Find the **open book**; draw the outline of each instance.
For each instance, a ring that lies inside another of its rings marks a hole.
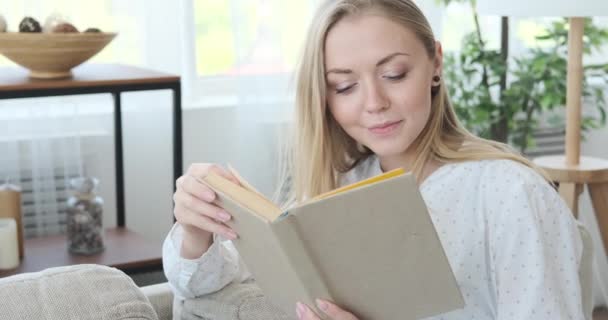
[[[233,217],[227,224],[240,235],[233,243],[267,298],[290,314],[295,314],[296,301],[308,304],[321,318],[324,314],[316,309],[315,298],[322,298],[333,302],[363,319],[418,319],[462,308],[464,303],[448,261],[413,176],[398,169],[327,193],[284,211],[253,188],[232,169],[241,186],[212,172],[202,180],[218,194],[216,204],[231,213]]]

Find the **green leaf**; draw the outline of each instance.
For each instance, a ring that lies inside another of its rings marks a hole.
[[[491,126],[507,118],[507,126],[509,130],[508,141],[524,149],[534,143],[531,133],[538,125],[540,117],[544,117],[543,111],[555,110],[548,121],[549,125],[562,126],[566,95],[568,20],[561,19],[547,25],[545,32],[537,38],[539,43],[544,43],[543,47],[531,48],[525,53],[509,57],[508,69],[499,51],[487,49],[485,40],[481,41],[475,32],[467,33],[462,40],[462,51],[445,55],[444,74],[454,108],[461,122],[472,132],[484,137],[492,138]],[[596,79],[608,85],[608,62],[584,65],[585,77],[583,83],[583,92],[587,98],[591,98],[597,111],[593,116],[589,116],[581,123],[587,128],[594,128],[605,125],[607,112],[606,107],[605,88],[593,88],[589,83],[595,83]],[[591,20],[586,20],[584,43],[589,52],[608,45],[608,29],[596,26]],[[500,95],[498,94],[501,76],[508,75],[508,85]],[[445,5],[455,2],[472,3],[466,0],[438,0]],[[483,69],[486,69],[487,82],[482,81]],[[486,39],[483,33],[480,39]],[[526,112],[531,112],[529,119]]]
[[[540,104],[543,109],[549,109],[553,104],[553,97],[549,95],[546,95],[542,97],[540,101]]]

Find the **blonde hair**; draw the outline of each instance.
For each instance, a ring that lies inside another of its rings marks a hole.
[[[412,30],[423,44],[429,57],[436,58],[436,43],[434,35],[428,22],[421,10],[410,0],[329,0],[322,4],[315,15],[309,30],[296,76],[296,91],[294,139],[288,151],[287,166],[283,167],[283,173],[289,173],[291,180],[290,194],[286,203],[298,202],[338,187],[340,176],[374,153],[370,149],[360,145],[344,132],[327,108],[324,54],[325,40],[328,32],[342,17],[370,12],[378,13]],[[412,145],[416,147],[416,159],[412,168],[413,173],[419,177],[425,163],[432,159],[445,163],[487,159],[509,159],[533,168],[543,174],[534,164],[514,151],[508,145],[480,138],[467,131],[458,120],[449,99],[446,87],[442,80],[438,91],[433,94],[430,117],[425,127]]]

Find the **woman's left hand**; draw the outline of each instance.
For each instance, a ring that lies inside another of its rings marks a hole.
[[[328,315],[330,319],[335,320],[357,320],[359,319],[349,312],[344,310],[332,303],[325,300],[317,299],[316,301],[318,308]],[[302,303],[297,303],[296,308],[296,312],[298,319],[303,320],[321,320],[309,307]]]

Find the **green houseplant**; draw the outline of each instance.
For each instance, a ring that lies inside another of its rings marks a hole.
[[[538,127],[543,114],[549,112],[555,115],[563,115],[565,112],[550,112],[564,109],[566,99],[567,50],[568,21],[564,19],[553,22],[547,26],[543,34],[536,37],[537,42],[546,44],[532,49],[517,57],[508,57],[508,18],[502,17],[503,36],[501,49],[488,49],[486,37],[482,32],[475,6],[475,0],[439,0],[445,7],[454,2],[470,4],[475,30],[464,37],[461,52],[445,54],[445,75],[453,105],[460,119],[468,129],[483,137],[511,144],[524,153],[534,143],[533,134]],[[604,88],[591,85],[599,83],[608,84],[608,63],[584,65],[583,97],[595,109],[583,115],[582,129],[586,130],[603,126],[606,122],[606,101],[604,95]],[[585,23],[585,54],[589,55],[599,50],[608,43],[608,30],[600,28],[588,18]],[[563,117],[553,116],[551,123],[557,126],[563,125]]]

